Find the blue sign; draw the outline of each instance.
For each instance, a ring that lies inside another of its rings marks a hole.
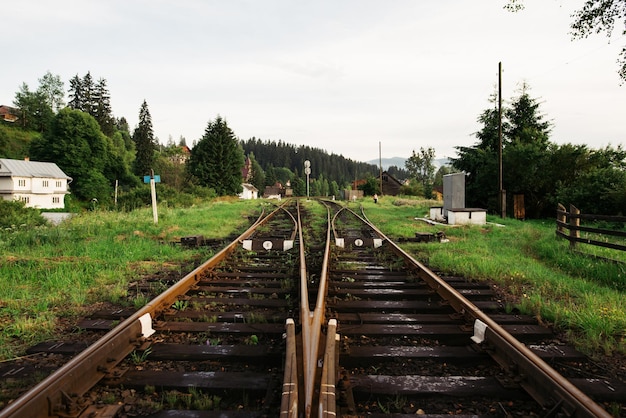
[[[151,177],[152,176],[144,176],[144,183],[150,183]],[[154,179],[155,183],[160,183],[160,175],[154,175]]]

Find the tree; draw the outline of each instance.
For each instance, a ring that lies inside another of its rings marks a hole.
[[[68,93],[69,98],[68,107],[78,110],[84,110],[84,105],[85,99],[83,95],[82,79],[78,77],[78,73],[69,81],[70,87]]]
[[[566,205],[573,204],[583,212],[610,215],[623,215],[626,207],[626,153],[621,146],[614,148],[608,146],[604,149],[598,150],[590,150],[584,145],[578,145],[564,144],[554,152],[553,160],[558,160],[558,172],[562,175],[558,179],[554,198],[552,202],[554,208],[558,202]]]
[[[539,104],[537,100],[530,97],[529,93],[530,87],[524,82],[521,87],[519,96],[513,100],[509,108],[504,110],[504,115],[509,122],[503,127],[504,133],[508,141],[505,146],[512,143],[528,144],[533,143],[538,145],[542,148],[547,149],[551,124],[549,121],[544,121],[544,116],[539,111]]]
[[[201,185],[213,188],[219,196],[236,195],[242,191],[242,174],[241,170],[244,164],[244,155],[243,150],[231,129],[228,126],[225,120],[218,115],[214,121],[209,123],[202,138],[191,151],[188,167],[191,174],[196,177]]]
[[[626,22],[626,0],[587,0],[582,8],[576,11],[572,16],[574,20],[571,24],[571,33],[575,40],[585,38],[592,34],[598,34],[604,31],[608,38],[611,38],[614,34],[616,20]],[[618,74],[623,81],[626,81],[626,45],[620,53],[618,60],[619,67]],[[523,0],[508,0],[505,9],[515,12],[522,10],[524,7]],[[626,35],[626,30],[622,30],[620,35]]]
[[[109,137],[113,135],[115,131],[115,121],[113,117],[110,102],[110,94],[107,87],[107,81],[101,77],[95,85],[93,98],[94,102],[91,107],[93,114],[92,114],[100,126],[102,132]]]
[[[42,91],[31,92],[27,84],[23,82],[18,92],[17,92],[13,103],[19,110],[19,117],[20,124],[24,129],[33,130],[40,132],[45,132],[48,128],[50,122],[54,115],[52,108],[48,105],[47,98]]]
[[[423,185],[426,198],[430,198],[432,194],[432,190],[434,179],[435,167],[432,162],[433,162],[435,156],[435,152],[434,148],[430,147],[426,150],[422,146],[417,154],[414,149],[411,156],[405,161],[405,166],[411,178],[413,178]]]
[[[358,186],[358,189],[363,191],[365,196],[369,196],[381,193],[379,180],[371,175],[366,176],[365,183]]]
[[[40,93],[46,98],[46,102],[51,109],[56,113],[64,106],[64,84],[59,75],[53,75],[48,71],[43,77],[39,79],[39,84],[38,93]]]
[[[144,99],[139,112],[139,123],[133,134],[132,139],[135,144],[136,156],[134,163],[133,172],[139,176],[150,175],[155,161],[155,152],[157,145],[154,138],[151,117],[147,103]]]
[[[540,217],[548,208],[548,197],[553,191],[552,179],[547,178],[545,174],[548,169],[549,154],[548,149],[551,123],[544,120],[544,115],[540,113],[538,100],[530,97],[528,84],[523,83],[518,97],[514,98],[509,108],[503,112],[508,122],[504,133],[507,139],[503,151],[503,182],[509,201],[515,194],[524,195],[526,217]]]
[[[250,158],[252,171],[249,182],[258,189],[262,194],[265,187],[265,174],[261,166],[256,159],[253,153],[250,153],[248,157]]]
[[[49,130],[40,138],[36,138],[31,142],[30,154],[35,160],[54,162],[67,174],[73,178],[71,189],[73,194],[82,200],[89,200],[93,198],[106,201],[111,195],[111,188],[110,183],[103,174],[110,162],[109,147],[106,136],[101,132],[97,123],[93,117],[81,111],[65,108],[60,111],[53,119]]]
[[[435,174],[434,179],[433,186],[436,188],[442,188],[443,186],[443,176],[455,172],[455,171],[452,166],[446,165],[441,165]]]

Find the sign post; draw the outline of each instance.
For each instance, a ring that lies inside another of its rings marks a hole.
[[[160,182],[160,175],[154,175],[154,172],[151,168],[151,176],[144,176],[144,183],[150,183],[153,214],[154,223],[158,225],[158,213],[157,209],[156,190],[155,183]]]
[[[309,177],[311,173],[310,162],[309,160],[305,160],[304,163],[305,170],[304,170],[307,177],[307,200],[309,200]]]

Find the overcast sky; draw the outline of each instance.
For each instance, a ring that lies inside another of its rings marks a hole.
[[[34,91],[46,71],[61,77],[67,90],[71,77],[91,72],[93,79],[107,79],[114,116],[127,118],[132,130],[136,126],[141,102],[147,100],[155,134],[162,143],[184,137],[189,145],[201,138],[209,121],[221,114],[239,139],[253,137],[315,147],[359,161],[378,159],[380,143],[383,158],[408,157],[422,147],[435,147],[437,157],[455,157],[455,147],[476,144],[477,116],[491,105],[487,99],[497,90],[498,62],[502,62],[502,93],[505,102],[518,95],[521,82],[529,83],[531,96],[541,101],[541,110],[554,125],[550,140],[557,143],[587,144],[592,148],[624,144],[626,137],[626,85],[621,87],[616,60],[626,38],[619,34],[610,41],[603,34],[572,42],[569,30],[571,15],[584,2],[580,0],[525,0],[526,10],[514,14],[502,9],[507,0],[171,0],[21,0],[4,3],[0,21],[3,35],[0,104],[11,105],[23,81]]]

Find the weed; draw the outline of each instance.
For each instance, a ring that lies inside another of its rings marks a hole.
[[[138,365],[146,361],[151,352],[151,348],[149,348],[141,352],[135,350],[130,354],[130,358],[133,364]]]
[[[177,300],[172,306],[172,308],[178,311],[185,311],[189,306],[189,302],[186,300]]]
[[[138,293],[133,300],[133,304],[134,308],[138,310],[139,309],[146,305],[150,300],[150,299],[147,295],[139,294]]]
[[[255,335],[250,335],[244,339],[245,344],[248,345],[258,345],[259,341],[259,338]]]

